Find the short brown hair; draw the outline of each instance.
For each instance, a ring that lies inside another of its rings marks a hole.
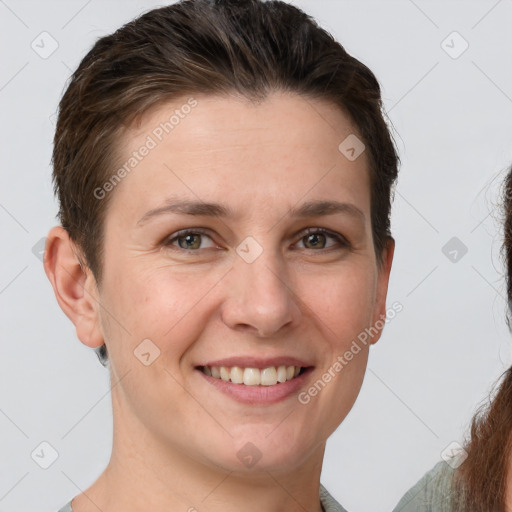
[[[151,107],[187,94],[202,93],[221,95],[235,92],[251,100],[262,100],[273,91],[291,91],[312,99],[330,100],[350,116],[365,144],[370,163],[372,231],[377,258],[382,264],[381,253],[390,234],[390,215],[392,188],[398,172],[399,158],[384,118],[378,81],[366,66],[346,52],[342,45],[300,9],[281,1],[241,0],[186,0],[147,12],[110,35],[100,38],[83,59],[74,73],[60,102],[53,150],[53,172],[54,188],[59,200],[59,220],[79,250],[80,261],[90,268],[99,286],[101,282],[104,239],[104,221],[111,194],[99,201],[93,192],[111,176],[121,133]]]

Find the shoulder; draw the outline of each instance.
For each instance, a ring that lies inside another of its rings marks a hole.
[[[58,512],[73,512],[72,506],[71,505],[71,501],[70,501],[60,509],[59,510]]]
[[[443,460],[439,462],[418,481],[402,498],[393,511],[394,512],[453,512],[453,492],[452,482],[454,474],[454,469],[446,462]]]
[[[347,512],[330,494],[324,486],[320,483],[320,499],[323,506],[325,512]]]

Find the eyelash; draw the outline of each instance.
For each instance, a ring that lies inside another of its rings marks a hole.
[[[331,247],[319,249],[304,249],[307,250],[317,252],[324,252],[332,250],[338,250],[342,248],[351,248],[351,245],[346,238],[341,235],[324,228],[308,228],[301,232],[300,241],[307,236],[317,234],[323,234],[336,240],[341,247]],[[166,239],[164,240],[163,244],[166,248],[172,246],[172,243],[178,239],[191,234],[198,234],[207,236],[211,238],[207,230],[200,228],[189,228],[176,232]],[[172,247],[179,251],[193,253],[197,252],[202,249],[196,249],[190,250],[175,246]]]

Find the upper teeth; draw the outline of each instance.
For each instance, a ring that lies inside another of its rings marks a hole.
[[[282,365],[277,367],[272,366],[261,370],[257,368],[243,368],[235,366],[230,368],[222,366],[218,367],[203,366],[202,371],[207,375],[227,381],[239,384],[252,385],[260,385],[269,386],[274,385],[278,382],[282,383],[292,379],[298,375],[301,369],[301,366],[286,366]]]

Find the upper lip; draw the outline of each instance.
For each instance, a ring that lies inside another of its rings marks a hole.
[[[262,369],[274,366],[276,367],[281,366],[294,366],[307,367],[311,365],[303,360],[289,356],[284,356],[267,358],[263,358],[248,356],[240,356],[236,357],[230,357],[208,362],[201,366],[218,367],[234,367],[234,366],[246,368],[255,368]]]

